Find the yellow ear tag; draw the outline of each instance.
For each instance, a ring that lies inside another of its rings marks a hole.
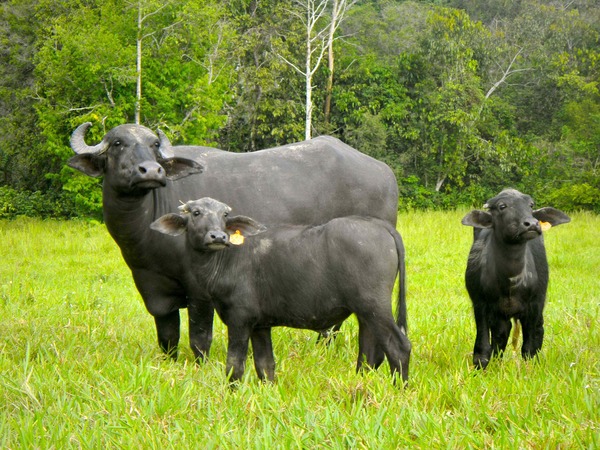
[[[541,229],[543,232],[549,230],[552,226],[552,224],[548,222],[542,222],[544,221],[540,222]]]
[[[240,230],[236,230],[235,233],[230,236],[230,243],[234,245],[241,245],[243,244],[245,239],[243,235],[241,234]]]

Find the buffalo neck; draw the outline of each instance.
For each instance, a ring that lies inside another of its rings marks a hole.
[[[526,269],[527,261],[527,251],[528,241],[517,243],[507,243],[501,240],[492,233],[490,236],[491,257],[495,259],[495,267],[498,278],[504,280],[509,280],[521,276]]]
[[[194,268],[194,276],[198,286],[201,286],[209,296],[218,298],[229,295],[237,286],[245,285],[247,277],[252,277],[253,268],[257,266],[256,261],[256,257],[253,252],[254,244],[251,239],[247,239],[245,243],[241,246],[231,246],[225,249],[214,251],[205,251],[191,250],[191,258],[190,262]]]
[[[199,286],[206,288],[208,295],[213,296],[216,292],[220,292],[224,273],[232,275],[230,278],[224,277],[229,280],[229,284],[234,284],[239,275],[236,269],[237,250],[241,249],[229,248],[217,251],[200,251],[192,250],[192,257],[191,262],[194,268],[194,274]]]
[[[137,244],[144,242],[146,236],[152,232],[150,225],[154,219],[164,212],[158,207],[162,202],[159,201],[160,196],[156,189],[143,195],[135,196],[129,196],[119,195],[109,188],[103,188],[103,200],[104,218],[108,231],[121,248],[124,253],[130,250],[135,250]]]

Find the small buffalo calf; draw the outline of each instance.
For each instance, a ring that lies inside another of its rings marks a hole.
[[[474,365],[482,369],[487,366],[491,357],[502,353],[506,347],[511,329],[511,318],[519,321],[523,331],[522,357],[529,358],[535,356],[541,348],[544,334],[543,321],[543,312],[549,276],[547,261],[541,229],[569,222],[570,218],[565,213],[550,207],[533,210],[534,203],[531,197],[513,189],[506,189],[485,204],[489,211],[473,210],[462,219],[462,224],[474,227],[474,240],[469,254],[465,277],[467,290],[472,300],[477,331],[473,356]]]
[[[359,326],[359,352],[357,370],[365,363],[376,369],[387,356],[394,380],[397,374],[407,381],[411,345],[406,335],[406,321],[404,249],[401,237],[392,226],[378,219],[358,217],[337,218],[319,226],[278,226],[267,230],[253,219],[242,216],[229,216],[232,208],[210,197],[188,202],[180,207],[181,214],[168,214],[153,222],[152,228],[165,234],[180,235],[185,231],[190,263],[203,291],[196,293],[195,298],[212,301],[219,315],[228,328],[228,348],[226,369],[231,381],[239,380],[244,373],[249,341],[253,346],[255,367],[260,379],[274,380],[275,367],[271,338],[271,327],[284,326],[321,331],[339,323],[353,313],[357,315]],[[393,317],[391,303],[392,292],[397,272],[400,280],[396,322]]]

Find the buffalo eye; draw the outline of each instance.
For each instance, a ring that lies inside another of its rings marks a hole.
[[[120,140],[116,140],[113,144],[115,146],[119,146],[121,145],[121,141]]]
[[[200,214],[202,213],[198,210],[194,210],[192,214],[197,217],[198,216],[202,215]]]
[[[223,215],[224,217],[228,217],[229,213],[227,212],[226,211]]]
[[[498,210],[501,210],[499,211],[506,209],[507,205],[503,203],[500,203],[498,206]]]
[[[160,141],[157,140],[154,144],[154,145],[157,149],[160,148]]]

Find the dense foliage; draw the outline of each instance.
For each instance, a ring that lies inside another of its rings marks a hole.
[[[314,76],[312,135],[331,134],[393,166],[400,186],[402,208],[451,207],[461,204],[478,204],[506,185],[531,193],[539,202],[566,209],[600,209],[600,5],[593,0],[452,0],[426,1],[360,0],[350,6],[334,40],[335,68],[330,115],[324,113],[329,68],[323,63]],[[98,182],[66,168],[65,162],[72,153],[67,142],[73,129],[86,120],[94,123],[87,142],[95,143],[114,125],[135,121],[138,43],[142,52],[140,122],[153,129],[160,127],[177,143],[213,145],[232,151],[245,152],[304,139],[306,86],[295,68],[305,65],[306,35],[301,19],[308,0],[138,0],[66,0],[58,4],[49,0],[9,0],[0,4],[0,218],[21,214],[49,216],[98,216],[102,205]]]

